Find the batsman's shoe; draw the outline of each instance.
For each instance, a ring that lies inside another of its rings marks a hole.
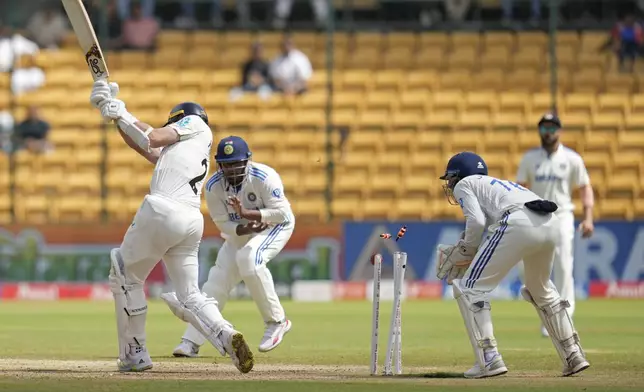
[[[181,343],[174,349],[173,354],[174,357],[183,357],[194,358],[198,357],[199,349],[200,347],[191,341],[186,339],[182,339]]]
[[[130,348],[130,353],[127,354],[125,359],[117,358],[117,364],[119,372],[141,372],[147,370],[152,369],[153,365],[151,358],[146,348],[142,346],[134,346]]]
[[[464,377],[470,379],[474,379],[492,377],[504,374],[508,372],[508,370],[500,354],[496,354],[490,361],[486,361],[485,369],[481,370],[479,364],[477,363],[470,369],[464,373]]]
[[[272,350],[278,346],[282,342],[284,335],[290,331],[292,324],[289,319],[285,319],[285,320],[279,323],[267,323],[264,335],[260,343],[258,350],[261,352],[267,352]]]
[[[582,353],[578,352],[573,352],[567,359],[567,366],[564,367],[563,372],[564,377],[570,376],[580,372],[590,367],[590,365],[587,361]]]
[[[254,365],[254,358],[253,354],[244,338],[243,334],[232,329],[222,331],[220,338],[222,342],[223,340],[225,352],[230,356],[235,367],[242,373],[247,373],[251,371]]]

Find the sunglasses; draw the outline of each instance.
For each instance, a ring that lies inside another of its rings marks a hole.
[[[540,134],[556,133],[559,129],[559,127],[555,126],[540,126],[539,129]]]

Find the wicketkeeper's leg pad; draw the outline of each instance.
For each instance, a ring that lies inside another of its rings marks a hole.
[[[226,352],[222,341],[218,338],[223,329],[227,327],[232,328],[232,325],[225,320],[219,311],[216,300],[205,296],[199,292],[191,294],[182,302],[178,301],[175,292],[161,294],[161,297],[166,303],[174,315],[185,322],[189,323],[194,327],[219,351],[222,356],[225,356]]]
[[[493,334],[493,327],[491,317],[491,307],[489,301],[472,301],[470,296],[462,291],[461,285],[461,280],[454,280],[453,285],[454,296],[458,304],[473,350],[476,359],[481,369],[485,369],[486,362],[485,359],[485,351],[495,349],[497,344]]]
[[[534,300],[526,286],[521,287],[521,294],[525,300],[531,303],[535,308],[544,326],[547,330],[558,354],[565,367],[568,365],[567,360],[571,353],[580,352],[585,356],[580,344],[579,336],[575,330],[572,320],[569,315],[567,309],[570,306],[568,302],[559,298],[545,306],[539,307]]]

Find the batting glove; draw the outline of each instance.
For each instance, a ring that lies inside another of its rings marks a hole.
[[[117,120],[128,115],[125,104],[122,100],[116,99],[107,99],[102,102],[99,108],[101,110],[101,114],[107,121],[113,120]]]
[[[114,82],[108,83],[104,80],[99,80],[94,82],[92,92],[90,96],[90,102],[94,108],[100,109],[101,104],[106,100],[116,97],[119,91],[119,87],[117,83]]]

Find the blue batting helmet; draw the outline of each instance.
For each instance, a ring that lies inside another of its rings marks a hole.
[[[236,186],[240,185],[245,180],[248,170],[248,162],[252,155],[248,145],[245,140],[238,136],[229,136],[221,140],[217,147],[215,159],[227,182],[231,185]]]

